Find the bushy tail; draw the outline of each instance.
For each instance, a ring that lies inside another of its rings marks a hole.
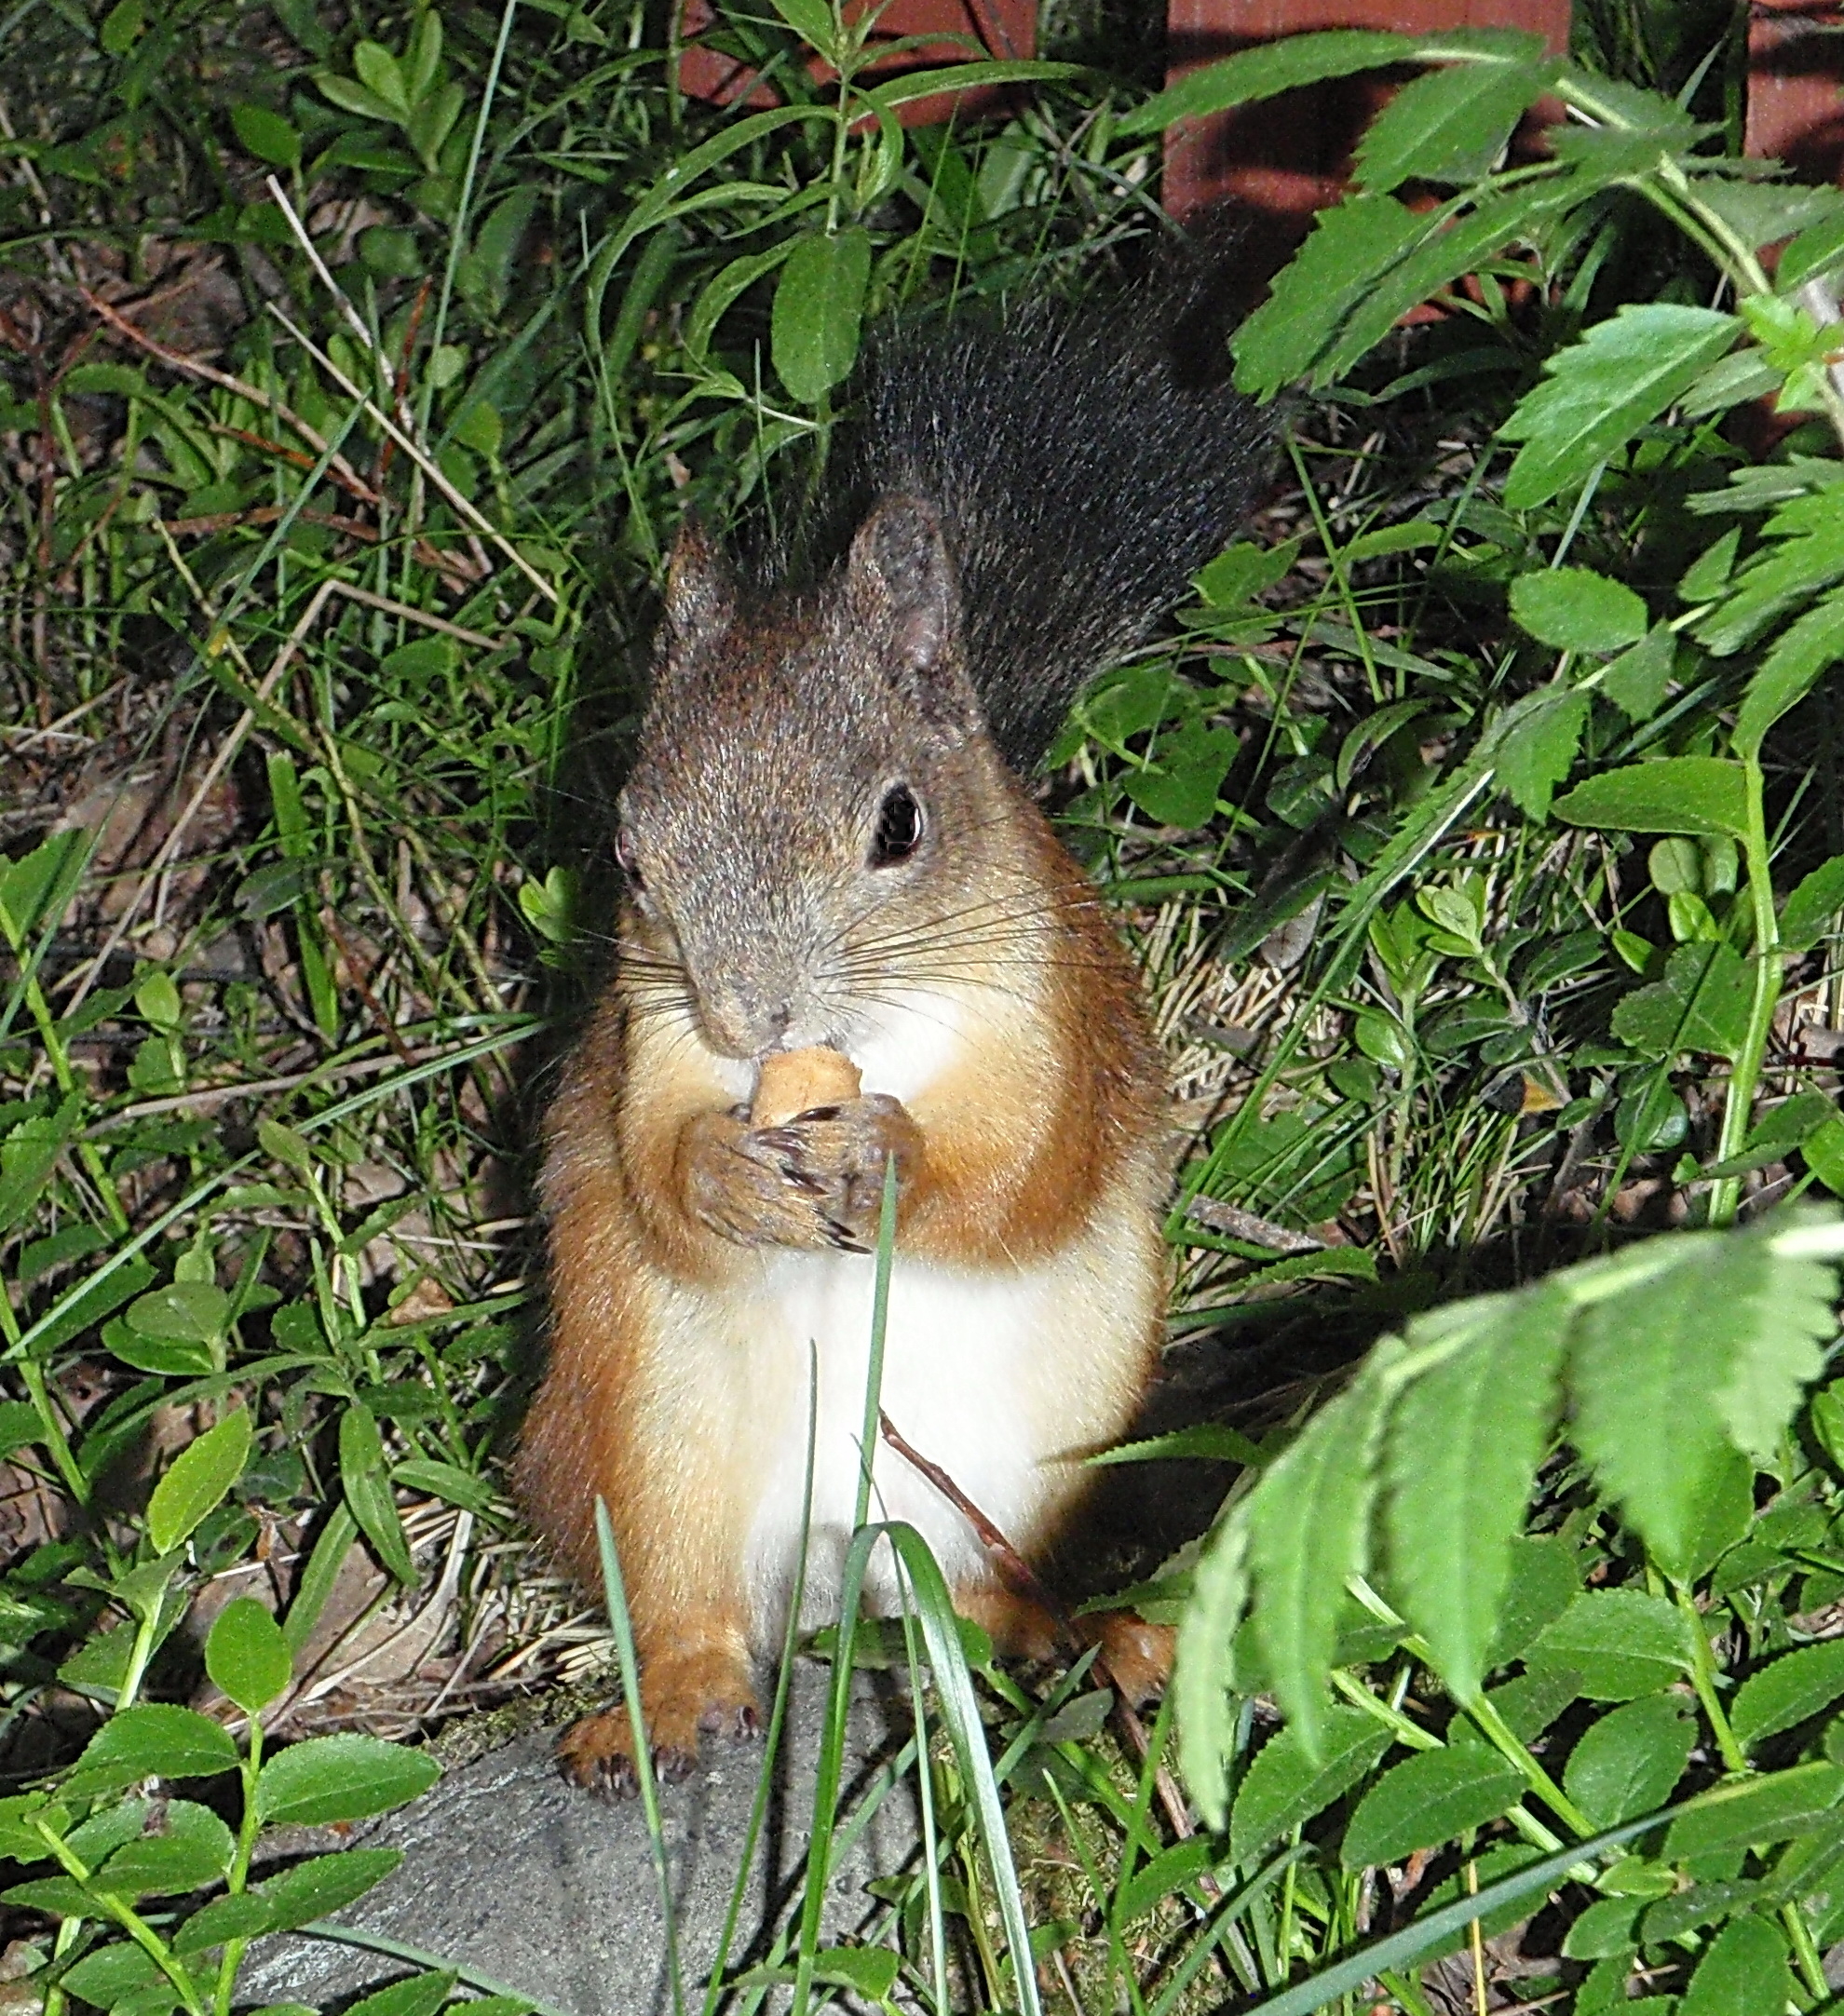
[[[1144,637],[1248,512],[1268,459],[1270,428],[1265,415],[1229,387],[1224,345],[1196,333],[1209,323],[1190,291],[1163,287],[1120,297],[1103,308],[1029,303],[997,326],[967,318],[887,339],[873,362],[862,468],[873,493],[911,492],[934,501],[946,525],[960,578],[969,667],[1002,752],[1023,773],[1036,767],[1084,684]]]

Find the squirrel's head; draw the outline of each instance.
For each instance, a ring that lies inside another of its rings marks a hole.
[[[695,524],[682,533],[672,556],[653,691],[633,770],[623,794],[617,846],[650,952],[676,965],[711,1047],[739,1059],[816,1043],[847,1047],[867,1015],[905,983],[928,984],[930,928],[985,900],[1009,851],[1001,805],[1012,789],[963,662],[956,578],[935,508],[918,497],[886,496],[861,522],[845,560],[815,596],[746,601],[719,552]]]

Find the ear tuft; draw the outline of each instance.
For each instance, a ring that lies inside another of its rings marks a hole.
[[[665,612],[671,641],[683,646],[727,629],[734,616],[734,590],[729,570],[722,552],[694,514],[688,514],[682,523],[671,555],[665,592]]]
[[[956,634],[959,614],[958,587],[935,508],[924,499],[901,495],[882,499],[864,520],[852,541],[847,572],[847,592],[861,616],[889,638],[906,669],[924,673],[934,671],[948,656]]]

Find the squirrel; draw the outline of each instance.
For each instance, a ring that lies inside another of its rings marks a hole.
[[[1159,1213],[1166,1179],[1164,1079],[1133,964],[1026,785],[1083,685],[1147,633],[1246,514],[1266,463],[1267,423],[1214,372],[1186,369],[1175,328],[1131,300],[1105,312],[1030,304],[1006,319],[897,335],[872,357],[861,445],[831,501],[850,534],[818,585],[749,584],[690,518],[671,552],[653,679],[614,844],[626,878],[614,969],[549,1111],[541,1189],[549,1224],[551,1358],[514,1459],[515,1490],[561,1565],[599,1587],[593,1501],[607,1503],[634,1631],[648,1737],[662,1776],[690,1771],[702,1736],[757,1731],[756,1662],[779,1640],[803,1542],[811,1366],[818,1371],[804,1613],[823,1618],[856,1508],[879,1210],[888,1157],[899,1193],[881,1396],[889,1423],[1033,1563],[1046,1561],[1080,1508],[1089,1457],[1127,1429],[1157,1369],[1167,1281]],[[930,1543],[957,1603],[1006,1653],[1049,1657],[1056,1625],[1038,1597],[1001,1579],[966,1511],[888,1446],[875,1451],[874,1515],[912,1522]],[[581,1720],[558,1745],[565,1776],[603,1792],[635,1789],[630,1707]],[[788,1116],[750,1110],[766,1059],[815,1049],[848,1059],[847,1089]],[[1157,1692],[1161,1648],[1145,1639],[1104,1644],[1122,1691]],[[888,1609],[898,1597],[888,1549],[878,1550],[866,1599]]]

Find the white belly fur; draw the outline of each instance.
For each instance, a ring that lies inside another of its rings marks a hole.
[[[941,1467],[1014,1545],[1028,1551],[1080,1477],[1080,1458],[1119,1438],[1140,1399],[1147,1341],[1163,1287],[1138,1197],[1103,1205],[1087,1233],[1053,1258],[1019,1269],[960,1269],[899,1257],[892,1270],[881,1398],[892,1424],[920,1454]],[[781,1629],[800,1552],[811,1368],[818,1370],[805,1623],[834,1617],[859,1486],[875,1273],[872,1256],[788,1251],[763,1254],[759,1271],[716,1293],[677,1286],[665,1291],[678,1341],[671,1360],[727,1427],[739,1482],[747,1475],[755,1510],[746,1549],[756,1638],[765,1650]],[[961,1045],[961,1006],[947,991],[884,1005],[850,1046],[868,1091],[912,1099],[951,1062]],[[952,1588],[987,1575],[987,1554],[965,1516],[893,1449],[876,1446],[871,1519],[904,1520],[921,1530]],[[894,1609],[897,1592],[889,1549],[874,1556],[865,1593],[873,1609]]]

